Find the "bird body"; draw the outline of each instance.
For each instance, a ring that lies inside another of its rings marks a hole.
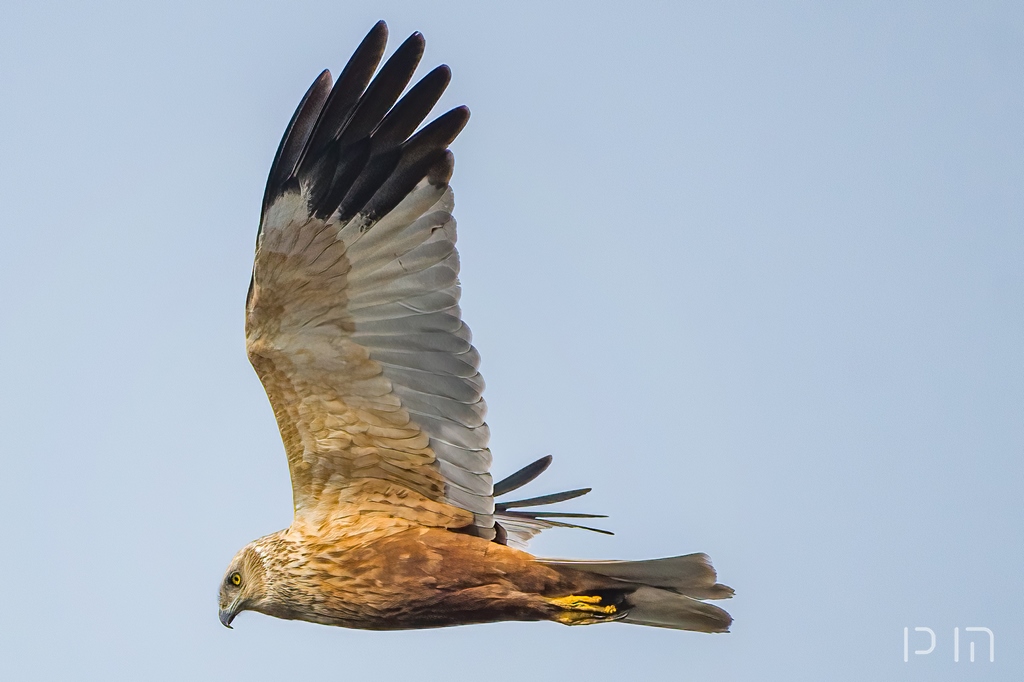
[[[254,556],[247,561],[259,563],[269,599],[252,604],[251,609],[284,618],[296,618],[322,624],[376,630],[407,629],[512,620],[543,620],[562,611],[548,599],[606,586],[609,579],[543,566],[527,553],[470,535],[440,529],[414,526],[365,542],[331,529],[319,536],[296,526],[255,542],[249,550]]]
[[[406,629],[511,620],[549,620],[571,625],[616,621],[708,632],[726,631],[732,619],[726,612],[701,600],[731,597],[704,554],[635,562],[581,562],[538,559],[516,547],[547,527],[580,527],[574,521],[595,515],[540,511],[534,508],[583,495],[589,488],[505,502],[496,499],[531,482],[551,463],[548,456],[493,484],[479,357],[461,317],[453,194],[449,184],[455,161],[448,147],[468,120],[469,110],[461,106],[420,127],[451,78],[446,65],[432,70],[402,96],[423,53],[423,37],[413,33],[378,70],[388,30],[381,21],[367,35],[335,82],[326,70],[313,82],[287,127],[268,179],[245,313],[248,357],[267,391],[282,437],[290,470],[295,514],[291,527],[249,543],[232,560],[220,588],[220,620],[228,627],[240,611],[251,610],[282,618],[367,629]]]
[[[246,568],[246,583],[253,596],[242,592],[240,602],[229,607],[227,623],[241,607],[284,619],[299,619],[322,624],[376,630],[423,628],[490,622],[549,620],[573,625],[642,617],[630,597],[644,585],[573,567],[573,563],[546,563],[523,551],[464,533],[412,523],[392,523],[360,534],[350,525],[315,518],[298,520],[287,529],[255,541],[241,551],[232,564]],[[718,598],[731,595],[731,589],[714,583],[714,573],[703,554],[674,558],[697,570],[699,577],[690,577],[692,591],[704,597],[709,589]],[[722,610],[691,598],[681,597],[691,620],[710,631],[720,630],[729,618]],[[655,588],[661,598],[681,600],[678,592]],[[611,562],[639,566],[645,562]]]

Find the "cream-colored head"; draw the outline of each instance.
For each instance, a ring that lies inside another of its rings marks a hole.
[[[259,540],[251,543],[238,552],[229,565],[220,586],[219,595],[219,617],[222,624],[230,628],[232,621],[239,612],[246,610],[259,610],[270,599],[270,584],[265,557],[266,549],[262,547]]]

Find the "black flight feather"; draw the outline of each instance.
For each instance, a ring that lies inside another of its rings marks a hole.
[[[593,489],[589,488],[583,488],[526,499],[507,502],[496,503],[495,507],[496,511],[505,511],[509,509],[533,506],[538,506],[556,503],[576,498],[588,493]]]
[[[318,194],[311,188],[307,189],[308,203],[311,213],[321,220],[326,220],[336,209],[341,200],[350,189],[353,183],[363,170],[370,156],[371,142],[369,138],[364,138],[343,148],[341,139],[334,143],[331,150],[324,154],[326,167],[321,170],[316,166],[310,176],[321,181],[323,186]]]
[[[576,529],[581,529],[608,535],[615,535],[612,531],[586,526],[549,520],[545,522],[556,527]]]
[[[423,54],[425,43],[423,36],[418,32],[412,34],[395,52],[387,61],[373,80],[360,100],[356,109],[341,135],[343,145],[370,135],[397,101],[402,92],[408,84]]]
[[[451,71],[447,65],[440,65],[431,71],[412,87],[409,91],[391,110],[373,133],[376,143],[383,148],[398,146],[420,125],[440,98],[451,80]]]
[[[599,514],[560,512],[526,511],[518,511],[506,510],[502,516],[530,518],[532,519],[545,518],[608,518],[608,515]]]
[[[330,72],[324,72],[314,83],[296,111],[283,138],[269,176],[264,201],[264,212],[277,198],[289,190],[302,189],[311,215],[326,220],[336,211],[343,222],[361,212],[373,221],[387,214],[424,178],[436,186],[446,186],[455,163],[448,147],[468,121],[469,111],[464,106],[451,110],[415,133],[450,82],[451,74],[447,66],[436,67],[399,99],[421,60],[425,43],[422,34],[414,33],[400,45],[374,76],[385,50],[388,32],[384,22],[378,22],[364,38],[331,88]]]
[[[340,134],[370,81],[383,55],[387,39],[387,28],[384,22],[380,20],[371,30],[357,48],[339,76],[321,111],[312,133],[299,161],[298,174],[303,175],[315,164],[319,156],[324,153]]]
[[[437,165],[446,165],[448,157],[446,149],[470,119],[468,107],[460,106],[444,114],[426,126],[403,145],[401,158],[393,171],[360,211],[372,219],[378,218],[386,214],[392,209]]]
[[[387,114],[370,135],[373,142],[372,155],[367,167],[341,202],[338,211],[341,222],[347,221],[360,211],[395,171],[403,157],[402,143],[421,124],[445,89],[450,80],[450,70],[445,65],[435,69],[413,86],[410,90]],[[408,184],[395,185],[392,194]],[[409,188],[413,187],[424,175],[420,175]],[[386,206],[386,201],[380,204]]]
[[[497,497],[517,489],[529,483],[535,479],[548,468],[553,460],[552,455],[547,455],[526,466],[498,482],[493,485],[493,496]]]
[[[551,511],[517,510],[519,508],[551,504],[577,498],[591,491],[590,487],[507,502],[495,501],[495,513],[497,517],[496,528],[500,527],[503,519],[511,523],[518,519],[524,522],[539,521],[546,527],[576,528],[611,535],[611,531],[554,520],[559,518],[566,519],[607,518],[605,515]],[[496,497],[521,488],[535,479],[548,468],[553,458],[549,455],[539,459],[493,485],[493,495]],[[507,532],[503,528],[505,540],[500,540],[496,537],[495,542],[507,543]]]
[[[282,192],[283,186],[293,173],[298,159],[331,89],[331,73],[325,69],[312,84],[303,97],[293,115],[282,138],[269,174],[263,202],[263,213]]]

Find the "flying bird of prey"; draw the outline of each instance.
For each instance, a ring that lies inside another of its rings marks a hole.
[[[492,486],[479,357],[461,317],[453,194],[449,186],[455,160],[448,147],[469,120],[469,109],[459,106],[420,128],[450,81],[450,69],[442,64],[403,94],[423,54],[424,38],[414,32],[377,71],[388,37],[382,21],[365,37],[334,84],[325,70],[307,91],[286,129],[267,181],[246,310],[247,353],[269,397],[285,446],[292,483],[294,518],[289,528],[250,542],[232,559],[219,589],[219,618],[226,627],[244,609],[288,619],[366,629],[409,629],[511,620],[549,620],[573,626],[614,621],[703,632],[726,632],[732,619],[724,610],[700,600],[730,598],[734,590],[719,583],[706,554],[697,554],[645,561],[579,561],[539,559],[519,549],[534,534],[551,527],[581,527],[572,522],[590,515],[531,510],[585,494],[589,488],[502,503],[494,500],[534,480],[551,461],[545,457]]]

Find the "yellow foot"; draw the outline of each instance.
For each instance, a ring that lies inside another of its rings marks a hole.
[[[575,595],[547,600],[554,606],[562,610],[553,616],[553,620],[568,625],[580,625],[591,624],[614,618],[619,611],[613,604],[601,605],[602,600],[601,596]]]

